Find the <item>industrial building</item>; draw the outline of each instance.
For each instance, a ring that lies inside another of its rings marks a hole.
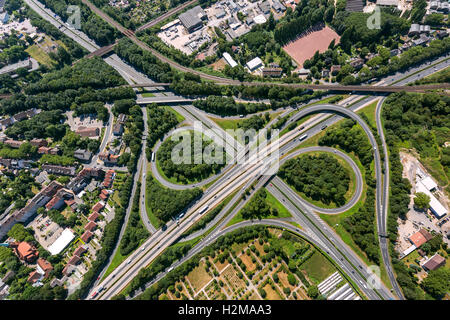
[[[190,33],[202,27],[203,25],[203,20],[207,20],[207,16],[205,12],[200,6],[197,6],[189,10],[184,13],[180,14],[179,19],[182,24]]]
[[[428,189],[421,180],[416,185],[416,192],[420,192],[424,193],[430,197],[430,203],[429,205],[430,209],[435,216],[439,219],[443,217],[447,214],[447,210],[436,198]]]
[[[263,64],[262,60],[258,57],[255,58],[246,63],[246,67],[248,68],[250,72],[252,72],[257,69],[263,66]]]
[[[223,55],[223,57],[228,64],[232,68],[238,65],[236,61],[233,59],[229,53],[225,52]]]

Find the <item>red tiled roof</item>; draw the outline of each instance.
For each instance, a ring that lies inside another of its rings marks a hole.
[[[86,249],[82,246],[79,246],[74,252],[73,255],[75,255],[81,257],[81,256],[85,251],[86,253]]]
[[[71,265],[75,265],[80,261],[80,257],[75,255],[74,256],[73,255],[69,261],[68,260],[68,265],[71,264]]]
[[[95,222],[91,221],[85,225],[84,229],[90,231],[91,231],[98,225]]]
[[[54,196],[46,205],[46,209],[49,210],[53,208],[55,204],[61,200],[62,199],[58,196]]]
[[[88,242],[93,235],[93,233],[89,231],[85,231],[85,233],[81,236],[81,240],[86,243],[87,242]]]
[[[93,207],[92,209],[95,213],[96,210],[96,212],[100,212],[103,208],[104,206],[101,202],[97,202]]]
[[[19,258],[23,260],[29,261],[33,260],[38,257],[38,251],[29,244],[26,242],[21,242],[17,247],[17,251],[19,255]]]
[[[37,261],[37,263],[41,268],[43,270],[46,272],[47,271],[49,271],[53,270],[51,263],[44,259],[40,258]]]
[[[98,219],[99,215],[99,213],[97,212],[93,212],[88,218],[89,221],[96,221]]]
[[[39,278],[40,280],[41,275],[35,270],[36,271],[32,271],[29,275],[29,276],[27,280],[28,282],[35,283]]]
[[[413,234],[413,235],[409,237],[409,239],[417,248],[421,246],[422,245],[427,242],[426,238],[423,235],[420,231]]]

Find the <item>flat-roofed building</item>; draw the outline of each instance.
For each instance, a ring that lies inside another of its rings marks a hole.
[[[387,7],[392,6],[398,6],[398,0],[377,0],[376,4],[379,6]]]
[[[188,32],[192,32],[202,27],[203,25],[203,20],[207,19],[207,16],[205,12],[200,6],[197,6],[179,15],[179,19],[182,24],[188,31]]]
[[[64,229],[60,236],[48,247],[48,251],[53,255],[59,254],[61,252],[72,242],[75,237],[75,236],[71,229],[67,228],[65,229]]]
[[[416,185],[416,192],[420,192],[424,193],[431,198],[430,199],[429,207],[432,212],[436,217],[440,219],[441,218],[447,214],[447,210],[436,198],[420,180]]]
[[[433,191],[437,189],[437,185],[435,181],[429,176],[421,180],[422,184],[428,189],[426,190]]]
[[[20,61],[16,63],[8,65],[0,69],[0,74],[14,74],[18,69],[23,68],[28,69],[28,70],[32,68],[32,63],[31,59],[27,59],[27,60]]]
[[[238,65],[236,61],[233,59],[229,53],[225,52],[224,54],[223,52],[223,56],[225,60],[231,68],[232,68]]]
[[[249,70],[251,72],[263,66],[263,64],[262,60],[258,57],[255,58],[246,63],[246,66]]]

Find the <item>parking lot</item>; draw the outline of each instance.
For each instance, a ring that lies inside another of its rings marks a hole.
[[[248,26],[244,21],[240,21],[237,16],[238,11],[245,18],[252,17],[263,14],[257,6],[263,0],[252,2],[245,0],[235,1],[237,2],[223,0],[204,10],[207,16],[207,20],[201,28],[190,33],[188,31],[179,20],[175,20],[160,29],[162,31],[157,34],[160,39],[168,45],[173,47],[189,55],[200,48],[205,43],[210,43],[215,34],[214,29],[216,27],[220,28],[227,38],[227,40],[231,40],[248,32],[254,24]]]
[[[102,121],[97,119],[95,115],[84,115],[77,117],[73,117],[73,111],[67,111],[66,113],[67,119],[66,123],[70,126],[71,131],[76,131],[79,127],[83,126],[89,128],[93,128],[97,127],[101,129],[103,125]]]
[[[48,217],[43,217],[42,215],[38,215],[29,225],[35,232],[35,237],[40,244],[47,250],[50,245],[54,243],[56,239],[60,236],[64,229],[54,222]]]

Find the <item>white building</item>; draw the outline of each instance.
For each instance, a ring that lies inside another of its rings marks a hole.
[[[416,192],[420,192],[424,193],[430,197],[430,209],[436,217],[440,219],[441,218],[446,214],[447,214],[447,210],[435,197],[427,188],[422,182],[423,181],[419,181],[416,185]]]
[[[48,247],[48,251],[53,255],[59,254],[61,252],[70,244],[75,237],[74,233],[68,228],[67,227],[55,241],[53,244]]]
[[[428,189],[426,190],[433,191],[437,189],[437,185],[434,181],[430,176],[428,176],[422,180],[421,181],[423,185]]]
[[[230,66],[232,68],[238,65],[238,63],[233,59],[229,53],[225,52],[223,55],[223,56],[225,60]]]
[[[246,63],[246,67],[248,68],[250,72],[252,72],[257,69],[263,66],[263,64],[262,60],[258,57],[257,57]]]

